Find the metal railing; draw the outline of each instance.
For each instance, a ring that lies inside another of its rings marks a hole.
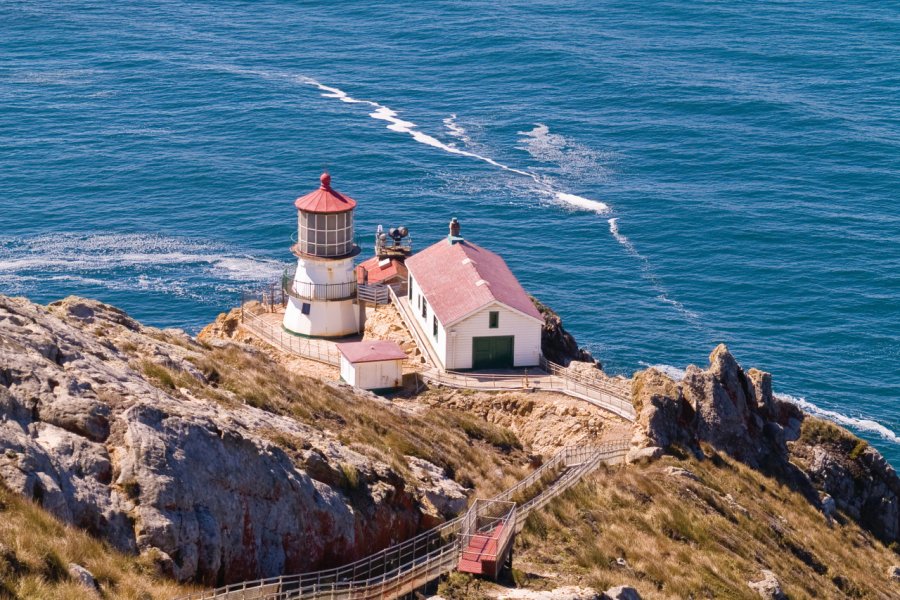
[[[390,293],[391,287],[383,284],[359,284],[357,288],[357,295],[359,300],[367,302],[377,306],[391,303]]]
[[[541,369],[529,370],[520,374],[507,374],[473,373],[432,369],[422,373],[423,379],[432,383],[449,387],[482,390],[519,390],[524,389],[560,392],[589,402],[614,413],[630,421],[634,421],[636,414],[630,398],[630,393],[602,381],[575,374],[563,367],[541,357]]]
[[[343,300],[356,298],[357,292],[357,284],[355,280],[346,282],[329,284],[318,284],[307,282],[299,282],[295,281],[296,266],[291,266],[286,268],[282,276],[281,286],[285,295],[304,300]]]
[[[332,366],[340,366],[340,354],[331,343],[298,336],[285,331],[280,323],[274,324],[264,318],[249,311],[242,310],[242,323],[262,340],[281,350]]]
[[[517,374],[466,373],[440,369],[440,364],[433,355],[433,349],[424,337],[414,316],[393,290],[389,288],[390,297],[420,350],[432,368],[421,373],[424,380],[435,384],[464,389],[487,390],[502,390],[533,389],[560,392],[584,400],[633,422],[636,416],[630,392],[600,379],[576,373],[541,356],[538,369]]]
[[[502,567],[514,537],[517,520],[517,508],[515,502],[478,499],[467,514],[459,536],[460,554],[459,569],[463,570],[464,561],[479,562],[479,570],[486,567],[491,569],[490,575],[496,579]]]
[[[465,523],[477,519],[480,504],[476,501],[466,514],[399,544],[342,567],[303,574],[276,577],[240,583],[182,596],[178,600],[318,600],[395,598],[412,591],[456,568],[461,552],[461,533]],[[627,440],[595,447],[587,446],[564,447],[550,460],[516,485],[492,498],[491,502],[508,502],[512,496],[539,482],[552,470],[567,467],[552,483],[542,488],[526,502],[515,509],[516,531],[520,530],[531,511],[538,509],[576,483],[602,463],[622,460],[628,447]]]

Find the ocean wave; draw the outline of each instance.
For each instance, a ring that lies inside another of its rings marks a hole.
[[[884,425],[874,420],[862,417],[854,417],[832,410],[822,408],[810,402],[804,398],[780,393],[773,394],[779,399],[793,403],[808,413],[860,431],[877,434],[882,438],[900,445],[900,436]]]

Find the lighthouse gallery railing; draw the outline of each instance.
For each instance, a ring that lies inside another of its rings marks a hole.
[[[296,266],[292,266],[285,269],[282,279],[282,289],[286,295],[302,300],[344,300],[356,298],[357,293],[357,281],[352,281],[333,284],[318,284],[294,281]]]

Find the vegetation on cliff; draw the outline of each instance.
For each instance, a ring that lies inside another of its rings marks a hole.
[[[678,450],[658,461],[602,471],[552,502],[545,511],[531,515],[517,545],[517,567],[523,574],[525,583],[531,587],[576,582],[601,590],[623,583],[635,587],[645,599],[728,598],[752,600],[761,596],[747,584],[760,579],[764,570],[775,572],[788,598],[896,598],[900,587],[886,575],[900,557],[850,518],[829,519],[801,493],[782,482],[703,444],[704,458],[698,458],[690,451]],[[552,578],[540,576],[547,573],[563,574]]]

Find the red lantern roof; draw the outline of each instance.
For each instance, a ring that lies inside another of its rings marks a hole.
[[[316,213],[336,213],[345,212],[354,209],[356,205],[356,201],[332,189],[330,184],[331,180],[330,176],[327,172],[322,174],[320,178],[321,184],[320,188],[308,194],[297,199],[294,204],[297,209],[302,211]]]

